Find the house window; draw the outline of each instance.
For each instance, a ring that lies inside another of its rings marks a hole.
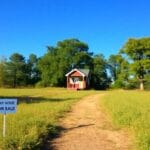
[[[81,80],[82,82],[82,77],[71,77],[70,80],[71,85],[72,84],[79,83]]]

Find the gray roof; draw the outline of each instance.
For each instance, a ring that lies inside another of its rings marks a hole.
[[[78,70],[87,76],[89,75],[90,70],[88,69],[78,69]]]

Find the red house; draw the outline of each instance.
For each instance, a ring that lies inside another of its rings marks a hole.
[[[75,90],[81,89],[85,89],[89,87],[90,85],[90,73],[89,69],[74,69],[72,70],[65,75],[67,78],[67,88],[70,89],[77,89]]]

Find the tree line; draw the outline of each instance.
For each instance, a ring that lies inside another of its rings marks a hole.
[[[89,48],[87,44],[77,39],[68,39],[58,42],[56,46],[48,46],[47,51],[43,56],[38,58],[35,54],[30,54],[28,58],[25,58],[22,54],[16,53],[12,54],[9,59],[1,58],[0,63],[0,87],[10,87],[39,86],[48,87],[46,86],[65,87],[66,85],[66,79],[65,74],[74,68],[90,69],[91,75],[91,88],[100,89],[106,89],[110,87],[119,88],[127,88],[125,89],[136,88],[140,84],[140,89],[144,89],[144,86],[149,88],[150,80],[150,38],[142,38],[140,39],[128,39],[128,40],[117,54],[109,55],[111,56],[107,59],[101,54],[96,54],[96,55],[89,51]]]

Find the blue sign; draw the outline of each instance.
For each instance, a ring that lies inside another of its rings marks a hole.
[[[11,113],[16,113],[17,103],[17,99],[0,99],[0,113],[4,114]]]

